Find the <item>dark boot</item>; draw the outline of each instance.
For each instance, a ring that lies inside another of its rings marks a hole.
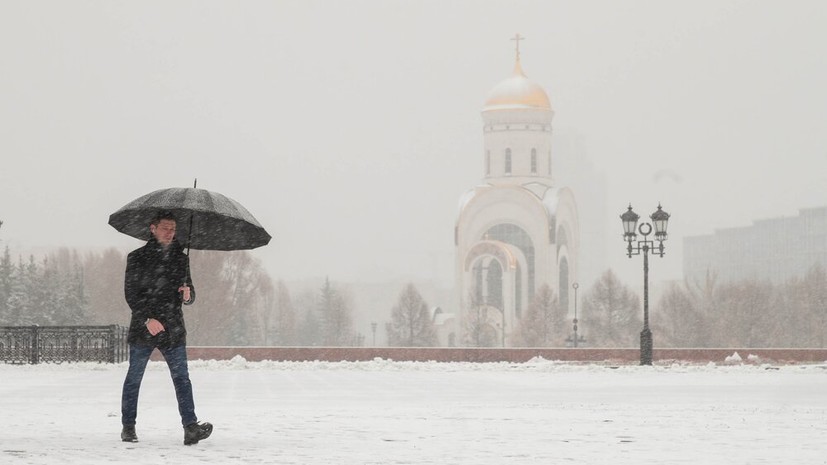
[[[121,438],[123,442],[139,442],[136,434],[135,425],[124,425],[121,434]]]
[[[213,429],[213,425],[207,422],[202,423],[193,423],[184,427],[184,445],[191,445],[196,444],[201,440],[207,439],[211,434]]]

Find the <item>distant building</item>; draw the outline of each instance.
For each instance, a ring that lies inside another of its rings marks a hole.
[[[797,217],[782,217],[755,221],[752,226],[717,230],[711,235],[685,237],[683,247],[683,276],[691,281],[703,282],[708,272],[714,273],[720,282],[726,282],[755,279],[780,284],[794,277],[803,277],[816,263],[827,269],[827,207],[800,209]]]
[[[474,310],[486,329],[485,345],[513,345],[513,334],[539,287],[545,284],[553,290],[564,309],[571,307],[570,290],[578,271],[579,261],[580,228],[574,194],[569,188],[558,186],[553,180],[551,136],[553,113],[548,96],[541,86],[527,78],[521,67],[518,47],[513,74],[491,90],[482,110],[484,145],[482,152],[483,182],[462,195],[455,229],[458,317],[451,320],[454,326],[448,339],[458,345],[475,345],[466,340],[465,327]]]

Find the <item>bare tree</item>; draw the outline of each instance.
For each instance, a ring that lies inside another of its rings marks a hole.
[[[717,280],[714,274],[708,273],[703,283],[696,282],[671,285],[658,304],[659,315],[656,332],[661,335],[662,340],[661,344],[665,346],[682,347],[708,347],[711,335],[709,330],[710,314],[715,309],[714,300],[714,294]]]
[[[808,272],[803,281],[803,293],[805,296],[805,303],[803,311],[803,319],[808,322],[807,338],[805,342],[808,347],[825,347],[827,328],[827,274],[822,266],[816,264]]]
[[[230,284],[223,276],[224,257],[223,253],[193,250],[190,254],[190,261],[191,273],[196,294],[195,304],[184,308],[185,318],[188,331],[188,341],[190,345],[232,345],[230,330],[234,318],[232,304]]]
[[[89,307],[86,320],[87,324],[104,325],[116,324],[123,325],[129,325],[131,312],[124,298],[124,273],[126,265],[126,255],[114,248],[110,248],[101,252],[89,253],[85,256],[83,262],[84,284]]]
[[[562,312],[557,297],[547,284],[543,284],[537,291],[525,314],[520,322],[514,338],[516,344],[531,347],[548,347],[562,344],[565,337],[563,330],[563,325],[565,316]]]
[[[815,266],[803,277],[793,279],[782,285],[750,279],[737,281],[719,285],[714,274],[708,273],[704,282],[685,283],[685,287],[673,286],[659,302],[663,317],[665,344],[688,347],[823,347],[827,321],[827,278],[821,266]]]
[[[185,308],[187,321],[190,331],[189,339],[192,345],[259,345],[264,343],[268,297],[272,292],[272,282],[257,260],[246,251],[223,252],[209,251],[192,251],[191,256],[191,268],[197,296],[195,305]]]
[[[628,347],[637,345],[640,330],[642,326],[640,300],[627,286],[623,285],[611,270],[607,270],[586,294],[583,299],[583,322],[589,322],[591,345],[598,347]]]
[[[714,336],[712,344],[719,347],[764,347],[768,345],[766,325],[762,325],[762,319],[770,314],[773,297],[773,287],[769,282],[747,281],[741,281],[722,286],[717,295],[717,301],[720,311],[715,316],[711,331]]]
[[[426,303],[414,285],[410,282],[400,293],[397,304],[392,308],[391,322],[387,324],[387,333],[390,346],[415,347],[431,347],[437,345],[437,337],[434,325]]]
[[[795,290],[799,288],[800,283],[796,278],[784,285],[775,287],[773,294],[772,301],[769,306],[770,312],[762,317],[762,326],[766,336],[766,347],[806,347],[800,336],[810,330],[810,321],[796,318],[796,314],[802,309],[804,304]]]
[[[463,339],[464,345],[474,347],[491,347],[497,345],[497,335],[495,330],[488,322],[487,308],[475,290],[471,290],[468,295],[467,304],[463,321]]]
[[[779,291],[776,303],[771,310],[775,317],[773,323],[773,329],[776,334],[776,345],[783,347],[825,347],[825,333],[827,329],[827,277],[823,268],[819,265],[815,265],[801,278],[794,279],[785,284]]]

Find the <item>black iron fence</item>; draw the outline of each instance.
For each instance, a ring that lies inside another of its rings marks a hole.
[[[89,361],[115,363],[123,362],[128,359],[127,336],[127,328],[118,325],[100,326],[10,326],[0,327],[0,362],[24,364],[24,363],[35,364],[43,362],[84,362]]]

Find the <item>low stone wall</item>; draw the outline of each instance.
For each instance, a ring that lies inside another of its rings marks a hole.
[[[384,347],[380,348],[318,347],[188,347],[188,355],[191,360],[229,360],[238,355],[249,361],[369,361],[377,358],[396,361],[479,362],[503,362],[522,363],[537,357],[554,361],[577,362],[597,362],[617,364],[639,364],[640,350],[636,348],[615,349],[593,348],[398,348]],[[674,362],[697,363],[723,363],[736,352],[745,363],[781,363],[786,364],[827,362],[827,349],[762,349],[740,348],[718,348],[714,349],[653,349],[653,358],[656,365]],[[157,360],[161,358],[156,351],[152,358]]]

